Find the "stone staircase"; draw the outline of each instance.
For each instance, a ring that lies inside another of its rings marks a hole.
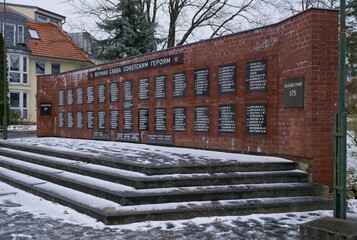
[[[8,142],[0,142],[0,180],[14,186],[42,197],[68,206],[98,219],[107,224],[119,224],[149,220],[165,220],[184,219],[202,216],[235,215],[242,215],[254,213],[265,213],[295,211],[306,211],[322,209],[331,209],[332,201],[324,196],[328,194],[328,188],[311,182],[308,173],[296,169],[295,163],[282,159],[278,161],[245,161],[211,162],[203,164],[202,162],[186,162],[179,164],[144,164],[118,157],[113,157],[82,152],[77,152],[30,146]]]

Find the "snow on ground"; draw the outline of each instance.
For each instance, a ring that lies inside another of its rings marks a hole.
[[[246,216],[204,217],[186,220],[164,221],[150,221],[121,225],[117,225],[107,226],[86,215],[79,213],[74,210],[56,203],[48,201],[36,196],[12,187],[4,183],[0,183],[0,238],[5,239],[122,239],[206,239],[280,239],[288,240],[299,239],[299,226],[303,223],[311,221],[319,218],[332,216],[332,211],[294,212],[290,213],[268,214],[254,214]],[[353,206],[355,220],[357,221],[357,201],[350,201]],[[348,217],[354,217],[349,212]]]
[[[36,228],[36,222],[47,221],[46,228],[55,228],[54,223],[58,224],[71,225],[71,229],[77,229],[73,234],[77,234],[81,233],[83,238],[77,239],[96,239],[93,237],[98,235],[106,239],[149,239],[154,239],[161,235],[160,239],[299,239],[299,225],[305,222],[332,215],[332,211],[321,211],[292,213],[270,214],[254,214],[246,216],[208,217],[197,218],[186,220],[164,221],[150,221],[121,225],[107,226],[86,215],[77,212],[67,207],[48,201],[36,196],[12,187],[4,183],[0,183],[0,210],[5,210],[9,216],[15,216],[20,214],[22,224],[29,224],[30,227],[25,230],[20,226],[12,226],[12,239],[37,239],[36,230],[31,233],[31,225]],[[0,236],[6,236],[10,231],[7,226],[3,227],[0,222]],[[32,213],[31,217],[22,213]],[[47,239],[45,235],[39,239]],[[21,236],[24,232],[27,236]],[[67,239],[64,237],[55,239]],[[11,221],[8,216],[7,221]],[[49,229],[45,234],[49,234]],[[18,227],[18,231],[14,230]]]
[[[321,217],[332,216],[332,211],[320,211],[296,213],[264,214],[256,214],[245,216],[207,217],[173,221],[150,221],[121,225],[107,226],[86,215],[77,212],[69,208],[53,202],[48,201],[0,182],[0,238],[5,239],[66,239],[70,238],[83,239],[207,239],[299,239],[299,225]],[[61,150],[70,148],[74,151],[81,149],[88,152],[95,151],[100,155],[109,149],[113,149],[113,154],[120,154],[122,150],[129,156],[138,158],[139,149],[144,151],[147,156],[151,152],[160,153],[163,157],[162,161],[173,156],[178,161],[188,160],[188,156],[200,156],[204,159],[212,160],[213,156],[218,158],[222,161],[231,161],[237,159],[237,154],[225,153],[217,153],[209,151],[182,149],[125,143],[51,138],[28,138],[24,139],[13,139],[8,141],[37,146],[49,146]],[[348,154],[349,184],[352,184],[357,175],[357,146],[348,145]],[[357,221],[357,200],[349,200],[347,217]],[[268,158],[273,161],[280,161],[280,158]],[[245,160],[244,154],[241,160]],[[174,153],[179,150],[179,154]],[[259,161],[263,159],[258,157]]]
[[[9,130],[7,131],[36,131],[37,129],[37,125],[9,125],[7,129]]]
[[[354,198],[353,197],[357,199],[357,146],[353,144],[352,140],[348,137],[347,144],[347,189],[349,190],[348,195],[350,198]]]

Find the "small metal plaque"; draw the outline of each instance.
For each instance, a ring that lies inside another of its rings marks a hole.
[[[116,135],[116,140],[119,141],[123,141],[130,142],[139,143],[141,142],[141,138],[139,133],[133,132],[117,132]]]
[[[93,132],[93,139],[96,140],[110,140],[110,134],[107,132],[99,131],[95,131],[97,132]]]
[[[172,145],[173,143],[173,139],[172,135],[166,134],[149,134],[148,137],[148,143],[153,144],[168,145]]]
[[[246,105],[246,125],[247,133],[250,134],[267,134],[267,105],[264,103],[260,104],[250,104]]]
[[[50,103],[41,103],[40,106],[40,115],[43,116],[51,116],[52,114],[52,104]]]
[[[288,79],[284,81],[284,87],[283,85],[284,93],[284,107],[287,108],[303,108],[304,106],[304,77],[300,77],[298,78]]]

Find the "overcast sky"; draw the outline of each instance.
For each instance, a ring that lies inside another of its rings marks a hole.
[[[26,5],[35,6],[54,12],[64,16],[71,15],[71,8],[63,4],[61,4],[61,0],[45,0],[47,1],[41,0],[6,0],[6,3],[10,3]],[[3,5],[3,0],[1,1]]]
[[[79,20],[78,16],[75,15],[71,6],[61,3],[64,0],[6,0],[6,3],[20,4],[23,5],[35,6],[61,15],[66,17],[66,22],[63,27],[65,31],[72,32],[80,31],[77,29],[85,29],[92,33],[92,29],[96,26],[93,19]],[[0,4],[3,4],[4,0],[0,0]],[[73,29],[73,26],[78,27]]]

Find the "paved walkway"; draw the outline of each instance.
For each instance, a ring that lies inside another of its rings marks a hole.
[[[140,229],[131,229],[130,225],[125,226],[113,226],[100,229],[68,223],[57,219],[53,219],[46,217],[34,217],[31,213],[23,212],[8,213],[7,209],[19,207],[19,204],[12,202],[4,202],[0,207],[0,236],[1,240],[14,239],[20,240],[27,239],[69,239],[73,240],[78,239],[94,239],[98,240],[117,239],[136,239],[140,240],[178,239],[203,240],[236,239],[257,239],[261,240],[266,239],[272,240],[277,239],[282,239],[286,240],[299,239],[299,225],[295,223],[296,219],[302,223],[308,219],[321,217],[320,213],[305,213],[298,216],[294,214],[286,214],[277,219],[273,217],[263,217],[258,220],[253,218],[247,221],[243,221],[238,217],[231,217],[236,219],[232,221],[222,221],[221,218],[212,218],[212,222],[199,224],[188,220],[182,223],[177,227],[175,221],[169,222],[160,226],[151,225],[150,221],[143,223]]]
[[[36,131],[8,131],[8,139],[17,138],[31,137],[35,137],[36,135]],[[3,139],[3,133],[4,132],[0,131],[0,139]]]

